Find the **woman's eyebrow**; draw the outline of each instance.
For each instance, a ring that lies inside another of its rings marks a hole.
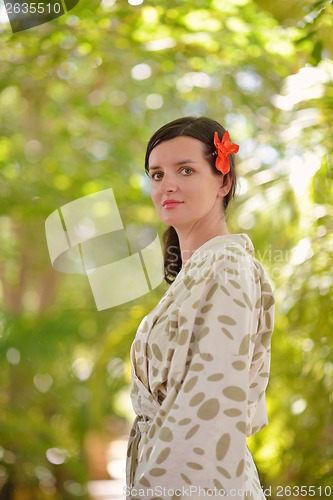
[[[176,166],[180,166],[184,164],[199,163],[195,161],[190,159],[186,159],[188,160],[182,160],[173,164]],[[160,168],[162,167],[156,166],[150,166],[149,165],[148,170],[155,170]]]
[[[197,163],[196,161],[189,159],[185,160],[182,160],[176,163],[175,165],[178,166],[184,164],[193,163]]]

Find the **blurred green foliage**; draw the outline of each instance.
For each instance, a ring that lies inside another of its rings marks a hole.
[[[12,34],[8,23],[0,24],[0,195],[0,272],[2,305],[0,311],[0,499],[63,499],[87,496],[86,483],[89,478],[86,437],[93,430],[107,439],[115,435],[115,422],[130,416],[123,402],[130,379],[128,356],[130,345],[141,317],[158,301],[166,286],[132,302],[98,313],[86,277],[78,275],[62,275],[51,269],[43,226],[47,216],[63,204],[112,186],[125,227],[131,224],[161,228],[149,198],[149,189],[143,167],[145,144],[154,130],[167,121],[188,114],[205,114],[222,122],[241,145],[238,167],[241,182],[238,199],[229,210],[230,232],[247,232],[255,243],[257,257],[265,264],[274,285],[277,303],[271,380],[268,393],[269,426],[250,441],[264,486],[332,486],[333,469],[332,238],[332,124],[333,120],[332,1],[221,0],[145,1],[136,6],[118,0],[82,1],[66,15],[33,29]]]

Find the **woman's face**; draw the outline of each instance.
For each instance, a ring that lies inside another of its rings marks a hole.
[[[161,143],[154,148],[149,157],[149,173],[151,180],[151,194],[153,202],[161,219],[165,224],[170,225],[178,229],[191,229],[197,224],[201,228],[201,223],[205,224],[216,217],[221,215],[222,199],[231,188],[227,186],[222,187],[223,176],[214,174],[209,163],[203,156],[204,144],[200,141],[190,137],[180,136]]]

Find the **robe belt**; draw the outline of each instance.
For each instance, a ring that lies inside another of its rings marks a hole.
[[[143,434],[147,433],[150,427],[150,423],[147,421],[142,421],[138,420],[137,424],[141,434]]]
[[[147,420],[139,420],[147,417],[139,416],[136,423],[136,433],[133,440],[131,448],[130,481],[131,488],[134,484],[135,471],[137,463],[138,457],[138,448],[140,439],[149,431],[150,426],[150,422]]]

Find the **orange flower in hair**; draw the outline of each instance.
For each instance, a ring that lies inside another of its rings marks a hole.
[[[230,135],[228,131],[226,131],[223,136],[220,142],[218,135],[218,131],[214,133],[214,143],[216,150],[217,156],[215,164],[216,168],[224,174],[227,174],[230,170],[230,161],[228,155],[237,153],[239,149],[239,145],[235,144],[230,141]]]

